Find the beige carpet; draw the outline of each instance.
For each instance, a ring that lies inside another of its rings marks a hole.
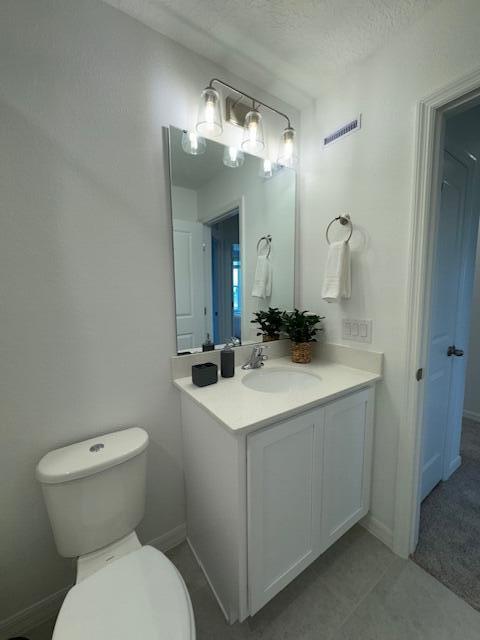
[[[480,611],[480,424],[464,418],[461,447],[462,465],[450,478],[447,482],[441,482],[422,503],[419,544],[413,557],[414,561],[475,608]]]

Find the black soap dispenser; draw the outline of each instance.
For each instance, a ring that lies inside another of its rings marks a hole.
[[[235,354],[233,348],[234,342],[227,342],[224,347],[221,351],[220,357],[221,363],[221,376],[225,378],[230,378],[234,376],[235,370]]]

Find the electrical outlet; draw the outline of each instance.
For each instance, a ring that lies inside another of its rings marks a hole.
[[[344,318],[342,321],[342,338],[348,340],[367,343],[372,343],[372,320],[363,320]]]

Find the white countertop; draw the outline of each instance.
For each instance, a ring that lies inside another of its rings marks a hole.
[[[288,356],[268,360],[262,370],[268,371],[269,368],[293,368],[319,376],[319,384],[293,391],[275,392],[262,392],[249,388],[242,383],[242,379],[252,371],[236,367],[234,378],[222,378],[219,371],[218,383],[204,387],[198,387],[192,383],[191,376],[174,380],[174,385],[197,403],[229,430],[233,432],[249,431],[263,426],[332,400],[344,394],[372,384],[381,379],[381,374],[350,367],[329,361],[314,361],[306,365],[294,364]]]

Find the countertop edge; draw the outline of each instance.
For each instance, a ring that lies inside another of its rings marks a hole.
[[[361,371],[368,375],[370,379],[346,387],[337,391],[284,411],[279,412],[258,421],[248,423],[243,426],[233,427],[223,420],[204,403],[197,398],[181,385],[177,379],[172,381],[175,387],[210,415],[214,420],[231,434],[245,434],[270,425],[280,420],[286,419],[318,406],[321,406],[350,393],[365,388],[371,387],[383,379],[383,375],[357,369],[357,371]]]

